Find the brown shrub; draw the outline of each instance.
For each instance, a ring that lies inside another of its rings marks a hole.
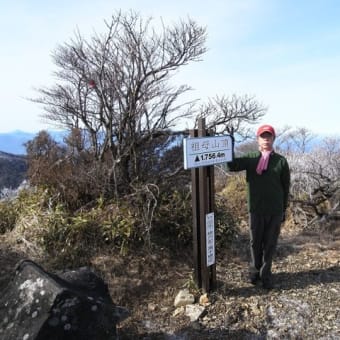
[[[247,189],[245,176],[242,172],[237,174],[233,174],[228,176],[226,185],[224,189],[219,194],[225,198],[225,202],[226,208],[234,218],[237,221],[248,221],[247,194]]]

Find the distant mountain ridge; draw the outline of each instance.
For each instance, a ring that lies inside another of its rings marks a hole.
[[[5,152],[1,151],[0,152],[0,159],[3,159],[11,161],[16,160],[21,160],[25,159],[25,156],[23,155],[18,155]]]
[[[12,189],[16,189],[23,181],[26,177],[27,171],[27,166],[26,157],[23,155],[16,155],[5,152],[0,151],[0,191],[5,188]]]
[[[20,131],[16,131],[5,133],[0,133],[0,150],[6,153],[12,154],[15,155],[23,155],[26,153],[26,149],[24,145],[29,140],[33,139],[36,134],[27,132]]]
[[[33,139],[39,132],[26,132],[17,130],[12,132],[0,133],[0,151],[14,155],[26,155],[26,149],[24,145],[27,142]],[[61,131],[48,131],[54,139],[58,142],[62,141],[65,132]]]

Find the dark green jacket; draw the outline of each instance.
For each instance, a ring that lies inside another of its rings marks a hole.
[[[233,161],[227,163],[230,171],[240,171],[245,170],[248,187],[248,206],[249,212],[254,213],[268,215],[280,215],[287,209],[290,181],[290,171],[286,158],[279,154],[274,152],[270,155],[268,169],[260,175],[256,173],[256,168],[261,155],[262,154],[258,151],[247,154],[241,157],[234,158]]]

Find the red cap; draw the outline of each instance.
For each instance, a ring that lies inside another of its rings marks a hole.
[[[257,133],[257,137],[264,133],[264,132],[268,132],[274,136],[275,138],[275,132],[274,128],[270,125],[266,124],[267,125],[263,125],[258,128]]]

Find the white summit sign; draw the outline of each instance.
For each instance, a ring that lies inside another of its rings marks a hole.
[[[232,160],[232,137],[228,135],[223,136],[195,137],[186,138],[183,140],[184,154],[184,169],[186,169],[213,165],[230,161]]]

